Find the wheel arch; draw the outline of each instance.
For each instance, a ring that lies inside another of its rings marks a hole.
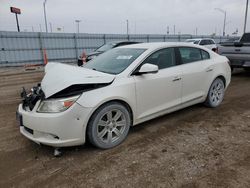
[[[209,92],[211,88],[212,85],[216,79],[218,79],[222,80],[223,83],[226,90],[226,79],[223,75],[219,75],[217,76],[213,79],[207,92],[206,99],[204,103],[205,105],[209,107],[213,107],[213,108],[217,106],[211,106],[210,102],[208,102]]]
[[[225,76],[224,76],[220,74],[220,75],[215,76],[214,78],[209,85],[209,87],[207,89],[206,94],[206,98],[207,98],[209,91],[210,88],[213,82],[218,78],[220,78],[223,82],[225,89],[226,87],[226,83],[227,85],[226,80]]]
[[[222,75],[220,75],[216,77],[213,81],[217,79],[218,78],[219,78],[223,81],[224,85],[225,88],[226,86],[227,82],[226,84],[226,78]],[[213,82],[212,81],[212,83],[213,83]]]
[[[87,120],[87,125],[86,129],[87,130],[88,125],[89,127],[89,121],[90,123],[91,119],[96,111],[103,106],[109,103],[116,102],[116,103],[120,103],[122,105],[129,111],[131,119],[131,126],[133,126],[134,118],[134,116],[132,108],[127,102],[121,99],[111,99],[113,100],[106,101],[98,105],[93,111],[89,117],[88,122]],[[87,138],[87,132],[86,130],[85,132],[85,138]]]

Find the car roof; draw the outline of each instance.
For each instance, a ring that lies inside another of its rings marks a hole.
[[[194,44],[192,44],[185,42],[154,42],[150,43],[142,43],[129,45],[129,47],[127,46],[122,46],[117,48],[129,48],[146,49],[153,49],[169,47],[176,47],[180,46],[189,47],[197,47],[195,48],[199,47],[199,48],[201,47]]]
[[[211,38],[193,38],[191,39],[186,39],[189,40],[214,40]]]
[[[106,44],[116,44],[117,45],[118,44],[127,43],[136,44],[141,42],[131,41],[111,41]]]

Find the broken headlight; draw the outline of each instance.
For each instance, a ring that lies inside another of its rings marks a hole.
[[[71,97],[60,99],[49,99],[41,101],[41,102],[37,110],[37,112],[46,113],[53,113],[62,112],[66,110],[75,103],[77,99],[78,99],[80,95],[76,95],[78,96]]]

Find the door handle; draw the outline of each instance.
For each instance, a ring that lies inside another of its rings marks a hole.
[[[210,68],[206,69],[206,72],[210,72],[213,71],[213,68]]]
[[[175,77],[174,77],[173,81],[172,79],[173,82],[181,80],[181,77],[177,76]]]

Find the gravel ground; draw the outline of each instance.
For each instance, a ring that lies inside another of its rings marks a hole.
[[[44,72],[39,70],[30,72],[18,69],[13,71],[5,70],[0,72],[0,125],[0,187],[84,187],[203,187],[250,187],[250,73],[240,72],[234,73],[231,84],[226,94],[225,99],[221,106],[216,109],[207,108],[200,104],[182,110],[144,123],[132,128],[128,137],[124,143],[117,147],[109,150],[103,150],[97,149],[88,144],[78,147],[72,147],[65,149],[64,155],[59,158],[53,157],[53,149],[45,146],[40,146],[28,140],[21,135],[15,119],[15,111],[20,100],[19,95],[21,86],[30,87],[41,81]]]

